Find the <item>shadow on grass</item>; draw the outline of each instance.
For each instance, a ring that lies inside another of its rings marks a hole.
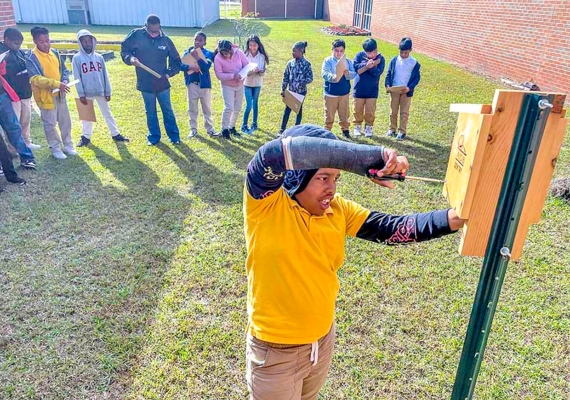
[[[96,146],[91,147],[97,159],[107,169],[98,174],[80,157],[72,157],[62,162],[46,159],[23,194],[13,198],[4,222],[12,229],[26,231],[25,235],[7,234],[3,244],[13,251],[4,254],[0,276],[0,318],[1,348],[3,355],[19,361],[11,366],[3,363],[0,375],[0,397],[10,392],[16,398],[73,398],[80,392],[105,394],[118,399],[125,389],[117,377],[130,369],[133,355],[138,353],[143,331],[156,307],[164,275],[179,244],[182,223],[192,208],[192,200],[158,186],[160,179],[154,171],[131,155],[126,145],[118,144],[120,161]],[[20,217],[28,214],[42,217],[31,223]]]
[[[222,171],[216,167],[204,161],[191,149],[182,142],[175,147],[180,151],[181,155],[165,144],[159,143],[155,147],[165,153],[178,167],[193,185],[193,192],[205,202],[211,205],[222,205],[235,204],[242,201],[242,193],[244,181],[243,177],[233,171]],[[215,188],[219,190],[212,190]]]

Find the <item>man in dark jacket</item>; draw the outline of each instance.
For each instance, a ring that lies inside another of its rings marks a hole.
[[[148,130],[148,145],[155,145],[160,141],[161,135],[157,113],[156,100],[160,105],[163,115],[164,126],[170,141],[174,144],[180,144],[180,136],[174,113],[172,109],[170,98],[170,84],[168,79],[180,72],[181,62],[180,56],[173,43],[162,31],[159,17],[151,14],[146,19],[145,27],[132,30],[122,43],[121,57],[127,65],[136,65],[137,85],[137,90],[141,91],[145,105]],[[158,78],[140,67],[144,65],[157,73],[162,77]]]

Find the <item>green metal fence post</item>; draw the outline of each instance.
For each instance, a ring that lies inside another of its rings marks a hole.
[[[510,250],[513,244],[539,147],[554,96],[544,96],[528,93],[524,97],[511,149],[488,243],[462,352],[451,397],[452,400],[464,400],[472,398],[501,289],[510,255]]]

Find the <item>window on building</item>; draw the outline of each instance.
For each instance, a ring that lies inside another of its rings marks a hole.
[[[354,12],[353,21],[353,25],[360,28],[370,30],[371,21],[372,13],[372,8],[373,0],[355,0]]]

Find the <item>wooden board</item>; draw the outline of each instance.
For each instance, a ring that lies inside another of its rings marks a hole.
[[[552,178],[554,174],[557,159],[561,150],[568,122],[564,117],[560,118],[562,114],[551,113],[548,119],[540,146],[530,182],[514,244],[511,250],[512,258],[517,259],[521,257],[523,248],[528,231],[531,224],[537,223],[541,220],[543,206],[547,196]]]
[[[460,254],[471,256],[484,256],[500,194],[523,99],[528,92],[515,90],[497,90],[492,106],[468,104],[451,106],[450,110],[460,112],[450,157],[444,193],[452,206],[456,208],[461,218],[467,219],[461,238]],[[539,221],[561,147],[568,122],[565,118],[566,111],[562,108],[566,97],[561,94],[555,94],[554,106],[549,115],[530,181],[517,232],[511,252],[511,259],[515,260],[521,257],[524,243],[530,225]],[[471,154],[471,164],[468,160],[472,148],[476,154]],[[459,158],[461,167],[459,172],[456,166]]]
[[[523,99],[525,92],[519,91],[508,92],[502,91],[496,91],[493,103],[493,114],[487,141],[485,144],[484,157],[479,173],[468,220],[463,228],[460,249],[461,255],[484,256],[501,189],[504,175]]]
[[[181,58],[181,62],[184,64],[194,67],[198,67],[198,61],[189,53],[183,57]]]
[[[450,112],[464,113],[473,114],[493,114],[493,109],[491,104],[450,104]]]
[[[342,77],[344,73],[344,71],[348,70],[348,65],[345,55],[341,57],[336,65],[336,69],[335,73],[336,75],[335,82],[339,82]]]
[[[387,87],[386,90],[389,93],[403,94],[406,93],[406,86],[393,86],[391,87]]]
[[[459,218],[468,219],[483,159],[485,148],[492,119],[492,115],[472,114],[461,113],[459,116],[451,149],[443,192],[449,203],[457,211]]]

